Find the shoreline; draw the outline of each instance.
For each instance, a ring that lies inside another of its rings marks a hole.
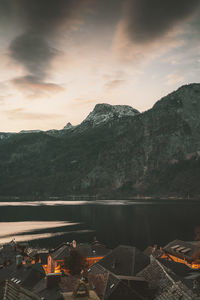
[[[130,196],[124,197],[126,196],[116,197],[104,197],[96,195],[95,196],[83,195],[68,195],[66,196],[54,196],[56,197],[49,196],[45,197],[23,196],[0,196],[0,202],[9,201],[7,202],[15,201],[19,202],[30,201],[83,201],[131,201],[135,202],[140,201],[146,201],[144,202],[152,201],[156,202],[163,201],[177,201],[200,202],[200,196],[193,197],[173,196]]]

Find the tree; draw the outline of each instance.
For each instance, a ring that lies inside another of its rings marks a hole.
[[[86,261],[82,254],[76,249],[74,248],[70,250],[70,255],[66,258],[64,263],[64,267],[69,270],[72,275],[77,275],[81,273],[81,269],[82,271],[86,266]]]

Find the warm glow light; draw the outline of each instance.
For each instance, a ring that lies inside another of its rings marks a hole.
[[[88,257],[90,258],[86,258],[86,259],[88,266],[89,267],[90,267],[94,264],[98,262],[100,260],[104,258],[102,257]]]
[[[61,272],[61,268],[59,264],[56,268],[55,266],[54,273],[60,273]]]
[[[47,269],[48,265],[42,265],[43,268],[46,274],[48,273]]]
[[[194,262],[190,263],[184,259],[179,258],[175,256],[169,254],[165,255],[167,254],[162,254],[161,258],[164,259],[170,260],[175,262],[184,264],[193,269],[200,269],[200,263]]]

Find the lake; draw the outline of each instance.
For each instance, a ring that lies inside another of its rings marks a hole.
[[[17,241],[29,241],[34,246],[38,245],[42,247],[54,247],[60,243],[67,241],[77,240],[79,242],[90,242],[96,236],[99,241],[110,247],[114,247],[120,244],[131,245],[138,247],[142,250],[149,245],[157,244],[162,247],[173,239],[194,240],[194,228],[200,225],[200,201],[162,200],[158,200],[154,201],[150,200],[131,201],[121,200],[97,200],[95,201],[34,201],[12,202],[4,201],[0,202],[0,243],[4,243],[14,239]]]

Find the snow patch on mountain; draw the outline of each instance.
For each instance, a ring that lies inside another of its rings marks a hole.
[[[135,109],[130,106],[126,105],[112,105],[103,103],[101,104],[97,104],[94,109],[87,117],[82,123],[82,124],[87,123],[89,123],[93,125],[93,127],[102,123],[105,123],[113,119],[118,119],[127,116],[134,116],[140,113],[139,111]]]

